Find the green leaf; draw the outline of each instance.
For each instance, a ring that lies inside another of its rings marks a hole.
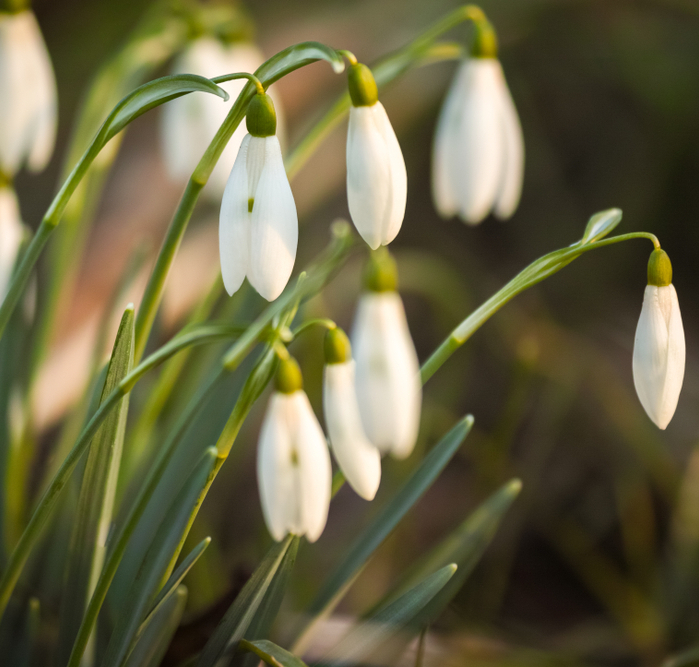
[[[616,228],[621,221],[623,215],[621,210],[617,208],[612,208],[595,214],[590,218],[585,229],[583,236],[580,241],[580,244],[586,244],[595,242],[603,238]]]
[[[457,570],[456,564],[450,564],[433,573],[384,609],[355,626],[336,645],[327,656],[318,662],[329,666],[370,663],[379,665],[386,664],[386,660],[396,657],[395,646],[402,644],[421,629],[416,626],[415,619],[425,607],[447,584]]]
[[[224,616],[222,620],[205,646],[196,667],[214,667],[230,646],[234,647],[239,640],[243,638],[263,600],[282,561],[295,536],[289,535],[282,541],[273,545]]]
[[[185,586],[177,586],[173,595],[168,596],[147,621],[142,633],[136,642],[133,649],[123,667],[158,667],[164,656],[181,619],[187,601],[187,590]]]
[[[131,586],[127,600],[117,620],[102,663],[102,667],[119,667],[128,654],[141,624],[154,597],[157,593],[165,572],[188,524],[190,515],[197,501],[202,488],[206,485],[216,460],[217,454],[215,448],[209,448],[185,483],[164,520]],[[78,665],[80,657],[75,654],[71,656],[71,665]]]
[[[255,74],[266,87],[295,70],[317,61],[322,60],[327,61],[331,66],[336,74],[342,73],[345,67],[343,58],[333,49],[321,43],[309,41],[290,46],[271,57],[256,70]]]
[[[7,663],[15,667],[30,667],[35,663],[37,652],[37,642],[39,633],[40,621],[40,601],[36,598],[30,598],[27,604],[26,613],[24,617],[21,629],[13,634],[10,645],[11,656]]]
[[[293,654],[268,640],[257,640],[253,641],[245,640],[241,640],[238,648],[242,651],[247,651],[258,657],[253,659],[255,663],[259,663],[260,659],[272,667],[307,667],[306,663]]]
[[[95,434],[89,449],[82,480],[77,509],[72,531],[63,590],[59,634],[59,663],[64,664],[68,659],[81,622],[103,565],[106,552],[106,543],[112,519],[130,395],[126,395],[109,414]],[[134,309],[131,304],[123,314],[102,388],[100,402],[104,401],[132,369],[134,358]]]

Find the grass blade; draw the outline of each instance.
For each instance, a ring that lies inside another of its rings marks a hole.
[[[268,640],[257,640],[253,641],[241,640],[239,644],[240,650],[252,653],[256,658],[252,659],[258,663],[260,659],[272,667],[307,667],[307,665],[298,657]]]

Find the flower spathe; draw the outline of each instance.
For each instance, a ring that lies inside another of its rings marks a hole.
[[[259,438],[257,473],[263,513],[268,529],[275,540],[280,541],[286,534],[305,535],[310,542],[316,541],[323,531],[327,520],[331,495],[332,473],[330,459],[325,437],[306,395],[302,388],[287,387],[293,391],[281,391],[278,386],[269,403]]]
[[[24,227],[20,215],[17,199],[13,190],[6,186],[0,186],[0,303],[4,298],[9,285],[11,275],[24,234]]]
[[[460,65],[439,116],[433,150],[432,192],[436,209],[444,218],[457,215],[468,224],[478,224],[492,211],[497,218],[506,219],[512,216],[518,205],[521,193],[524,167],[524,143],[520,122],[499,61],[496,57],[471,57]]]
[[[0,172],[13,176],[25,162],[30,171],[41,171],[49,161],[54,148],[57,119],[57,96],[55,78],[49,55],[34,13],[30,9],[16,13],[0,13],[0,126]]]
[[[405,213],[407,196],[407,174],[402,152],[394,131],[383,106],[376,96],[376,85],[370,72],[365,66],[355,64],[350,69],[350,92],[353,104],[350,109],[346,153],[348,206],[353,223],[366,243],[373,249],[391,242],[400,230]]]

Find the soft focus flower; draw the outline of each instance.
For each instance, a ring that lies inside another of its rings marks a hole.
[[[302,386],[301,373],[294,359],[281,360],[276,380],[276,390],[270,400],[261,430],[259,442],[257,472],[263,512],[268,529],[275,540],[280,541],[288,533],[306,536],[311,543],[317,540],[326,525],[331,493],[332,475],[329,453],[324,435]]]
[[[248,133],[244,138],[226,186],[221,205],[219,229],[219,245],[223,282],[230,296],[237,291],[246,277],[261,296],[270,301],[276,299],[286,286],[294,266],[298,239],[298,221],[296,207],[284,166],[279,141],[275,135],[274,108],[270,96],[257,93],[249,105],[247,116]]]
[[[457,215],[466,223],[477,224],[492,211],[499,219],[507,219],[514,213],[519,202],[522,185],[524,161],[524,144],[520,122],[498,59],[494,33],[488,23],[477,27],[477,33],[473,56],[460,65],[439,116],[433,150],[433,170],[432,187],[435,206],[442,217]]]
[[[372,500],[377,492],[381,477],[381,456],[379,451],[368,439],[363,428],[358,404],[355,383],[355,363],[351,356],[351,347],[346,335],[340,328],[327,331],[325,342],[325,360],[323,390],[324,413],[332,451],[347,481],[358,494],[367,500]]]
[[[57,96],[55,78],[48,52],[35,17],[31,10],[25,10],[15,14],[0,12],[0,116],[0,171],[9,176],[14,175],[25,162],[31,171],[40,171],[45,167],[52,154],[55,140],[57,117]]]
[[[648,284],[645,290],[642,309],[636,331],[633,355],[633,374],[635,387],[640,401],[651,420],[661,429],[665,429],[675,412],[683,382],[685,366],[685,339],[676,291],[672,283],[672,270],[670,260],[664,251],[657,249],[652,253],[648,268]]]
[[[13,190],[6,186],[0,186],[0,304],[4,298],[9,285],[11,275],[24,234],[24,227],[20,215],[16,196]]]
[[[369,68],[361,64],[350,65],[348,79],[352,105],[350,109],[346,154],[347,168],[347,192],[349,209],[353,223],[364,240],[373,249],[391,242],[399,232],[405,213],[407,193],[407,174],[401,149],[383,105],[378,101],[376,84]]]
[[[173,180],[184,181],[189,178],[230,110],[230,106],[208,96],[196,95],[186,95],[163,106],[161,127],[162,143],[167,171]],[[264,61],[263,55],[254,44],[243,42],[226,44],[212,37],[202,37],[193,41],[174,62],[172,74],[190,73],[210,78],[236,72],[254,72]],[[233,134],[212,172],[204,192],[212,201],[218,201],[221,197],[245,134],[245,129],[240,125]],[[244,79],[220,83],[234,101],[247,83]],[[270,92],[275,102],[278,124],[277,135],[281,136],[282,116],[278,97]]]
[[[365,285],[367,289],[360,297],[351,338],[356,362],[356,386],[360,412],[365,431],[371,442],[383,453],[390,453],[396,458],[402,459],[410,455],[416,442],[420,418],[421,392],[418,358],[409,331],[402,301],[396,290],[396,275],[392,260],[387,253],[380,261],[372,260]]]

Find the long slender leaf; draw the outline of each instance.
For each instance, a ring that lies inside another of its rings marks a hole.
[[[8,663],[15,667],[31,667],[36,657],[37,652],[37,641],[39,632],[40,614],[40,601],[36,598],[30,598],[27,604],[26,613],[23,620],[21,630],[13,636],[11,645],[12,651]]]
[[[252,654],[251,659],[258,664],[260,659],[272,667],[307,667],[306,663],[292,653],[282,648],[268,640],[240,640],[239,647],[241,651],[246,651]]]
[[[81,485],[77,511],[72,533],[63,592],[59,636],[59,664],[64,664],[69,657],[73,643],[104,562],[107,538],[112,518],[130,395],[126,395],[109,414],[97,432],[90,446]],[[134,357],[134,308],[131,304],[123,314],[101,394],[101,400],[105,399],[132,369]]]

